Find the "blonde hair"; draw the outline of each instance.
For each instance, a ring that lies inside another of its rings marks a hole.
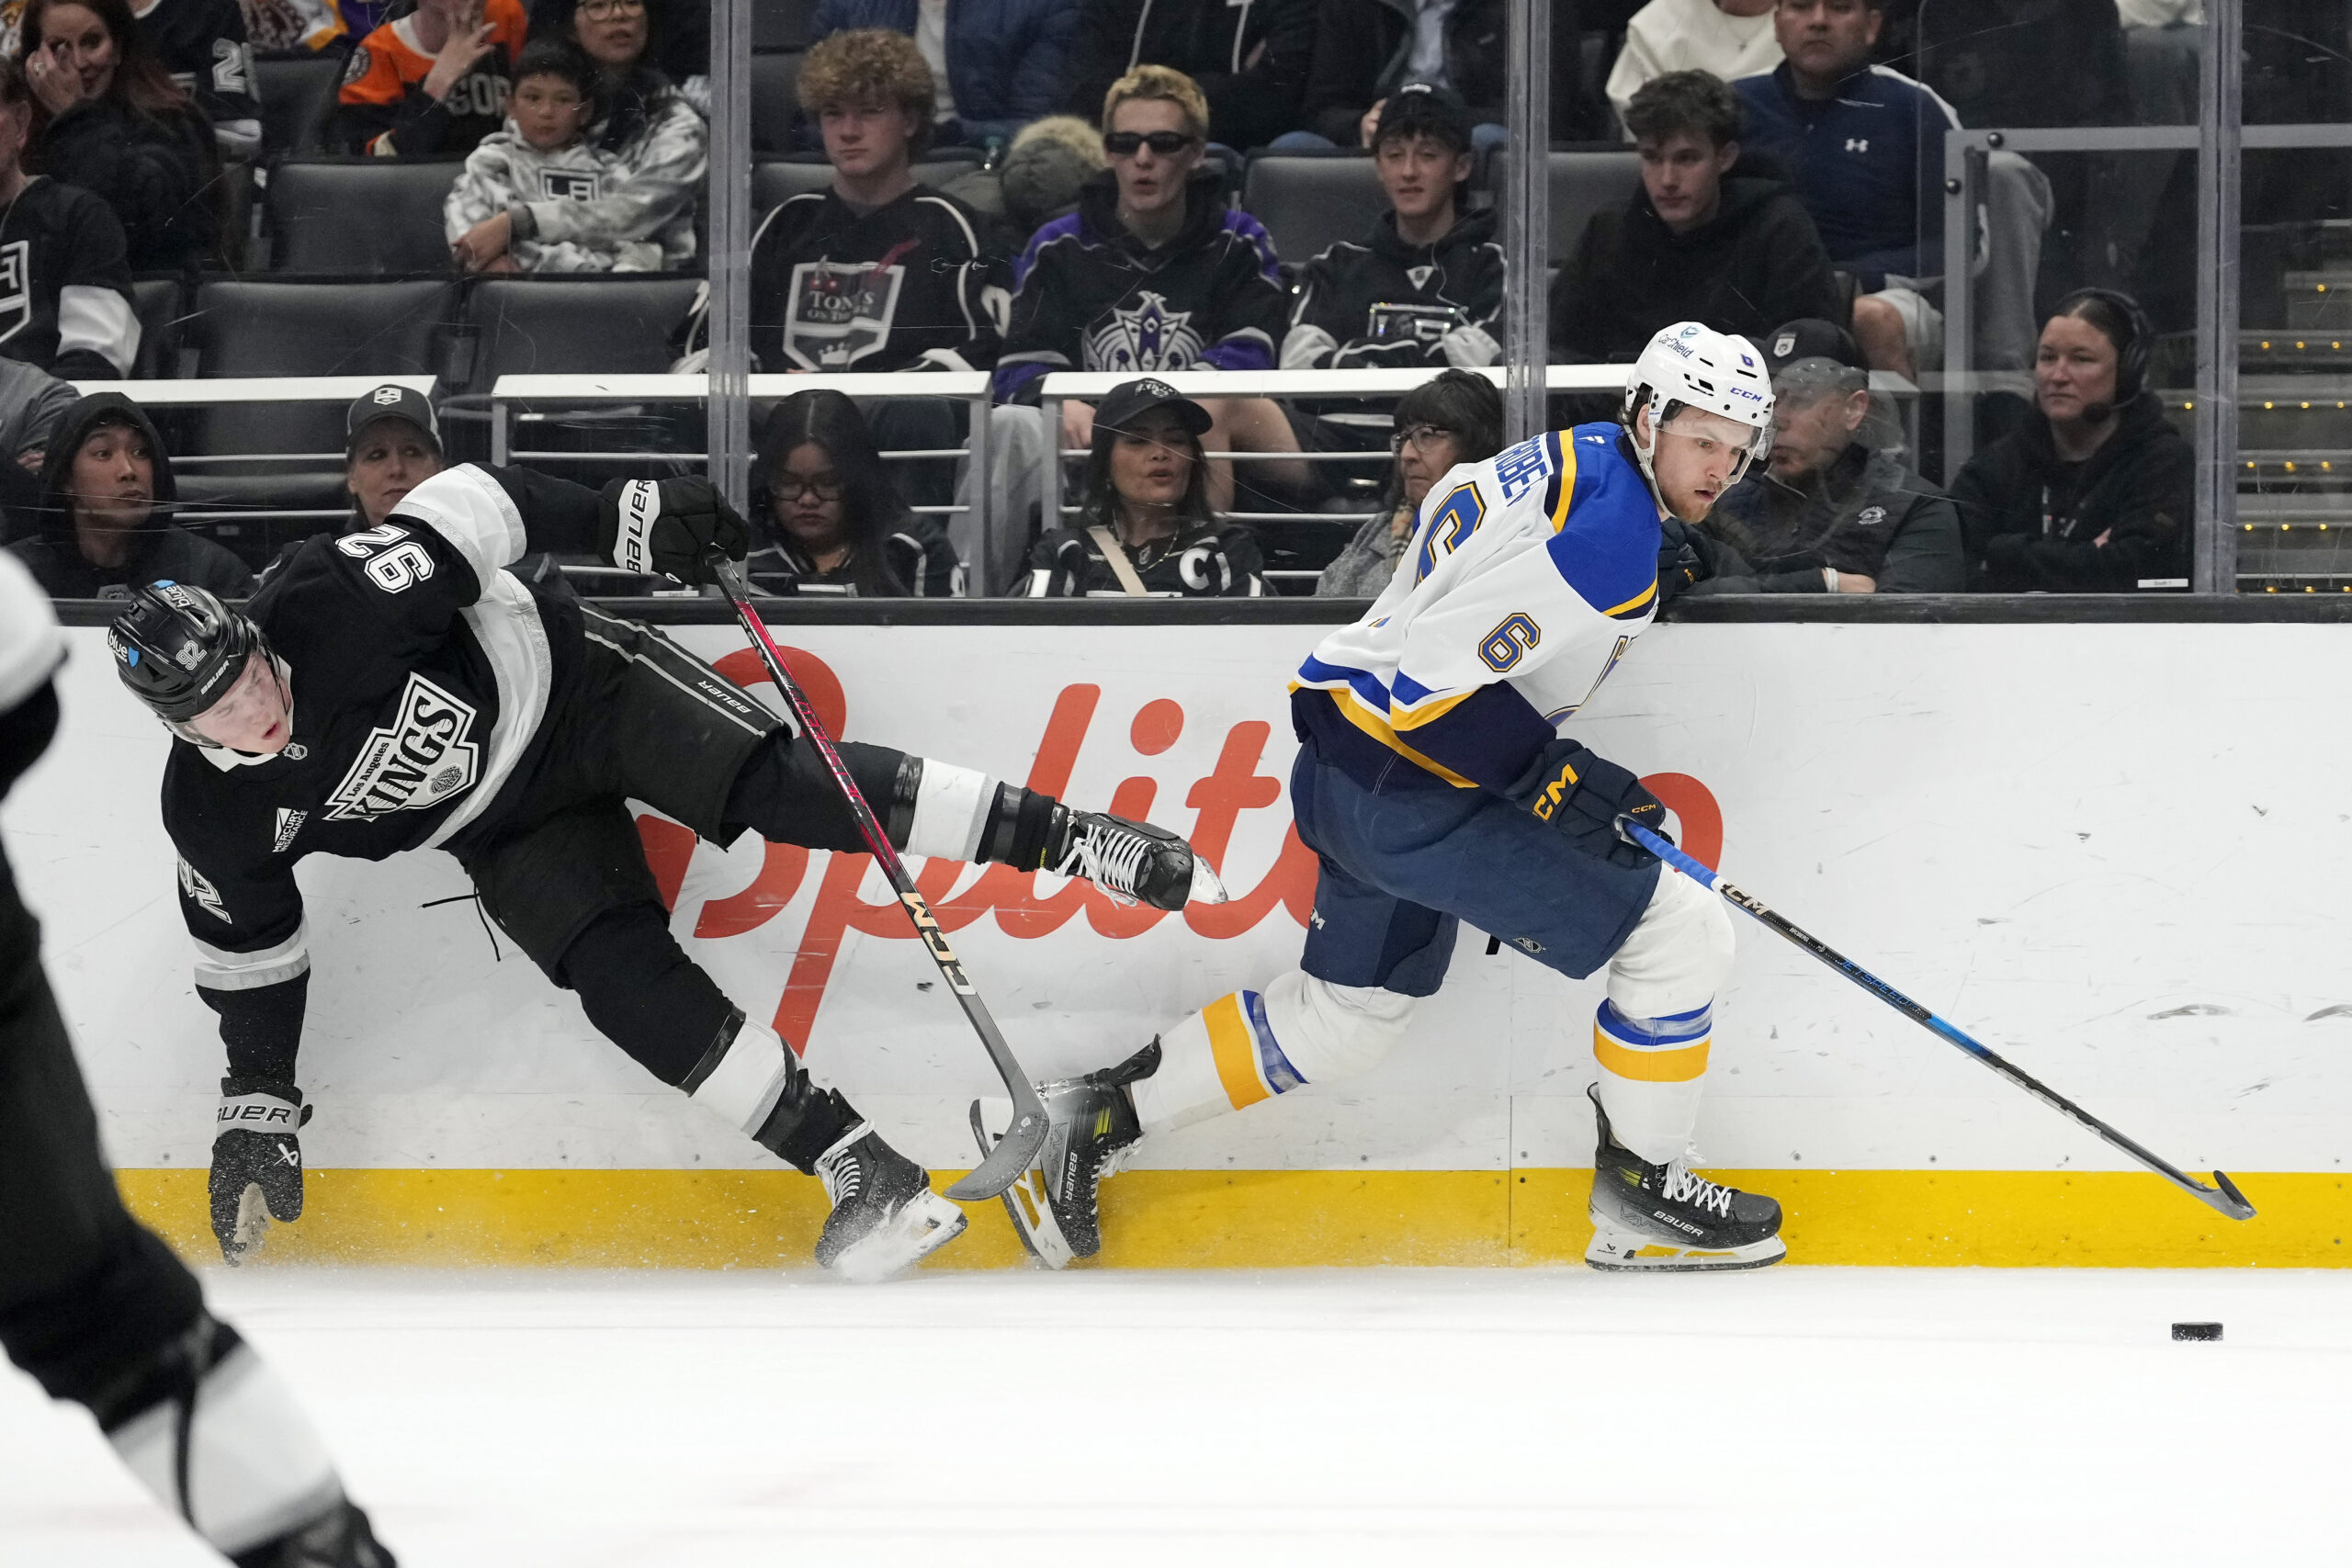
[[[1101,124],[1105,134],[1110,131],[1116,108],[1128,100],[1161,100],[1174,103],[1183,114],[1193,135],[1206,140],[1210,126],[1209,109],[1204,95],[1193,78],[1182,73],[1162,65],[1142,64],[1114,83],[1105,95]]]
[[[929,68],[912,39],[888,28],[862,28],[833,32],[808,51],[798,76],[796,92],[802,109],[817,115],[828,107],[876,103],[911,114],[919,125],[911,151],[920,152],[927,145],[936,107],[935,85]]]

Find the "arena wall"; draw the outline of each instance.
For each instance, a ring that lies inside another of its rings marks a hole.
[[[2352,1134],[2352,981],[2336,882],[2352,847],[2352,808],[2335,795],[2352,749],[2341,726],[2312,722],[2315,694],[2352,684],[2352,642],[2324,625],[1695,625],[1653,629],[1579,718],[1584,739],[1642,773],[1676,811],[1682,840],[1763,898],[2175,1160],[2238,1176],[2262,1217],[2231,1225],[1743,919],[1698,1140],[1708,1165],[1783,1199],[1793,1260],[1831,1263],[2339,1265],[2352,1213],[2342,1173]],[[605,1045],[572,1002],[476,917],[454,861],[434,852],[379,865],[313,857],[302,865],[315,961],[301,1080],[311,1098],[309,1214],[272,1241],[272,1258],[761,1266],[806,1257],[822,1194]],[[1288,829],[1286,682],[1314,626],[782,626],[808,682],[847,736],[924,750],[1186,831],[1222,865],[1235,903],[1177,916],[1115,908],[1087,888],[935,863],[921,875],[1011,1041],[1040,1077],[1111,1061],[1197,1004],[1295,962],[1314,863]],[[1146,1266],[1557,1260],[1580,1255],[1591,1139],[1589,1016],[1600,994],[1464,931],[1448,986],[1378,1072],[1159,1140],[1107,1192],[1108,1262]],[[202,1186],[221,1052],[192,978],[154,798],[166,736],[116,688],[98,630],[74,629],[61,743],[8,802],[7,852],[46,929],[48,960],[132,1202],[193,1256],[211,1254]],[[650,815],[640,823],[680,937],[748,1010],[772,1018],[908,1152],[945,1171],[971,1163],[965,1106],[991,1083],[984,1060],[866,860],[743,842],[723,852]],[[1005,1265],[1018,1250],[992,1205],[939,1267]],[[687,625],[676,637],[771,695],[732,627]]]

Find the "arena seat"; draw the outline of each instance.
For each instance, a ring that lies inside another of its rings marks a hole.
[[[141,338],[130,372],[131,377],[143,379],[176,375],[179,340],[185,311],[184,281],[178,275],[136,277],[132,285],[133,310],[141,327]]]
[[[827,188],[831,184],[831,166],[820,156],[804,155],[790,158],[763,159],[754,164],[752,174],[752,209],[760,218],[794,196]],[[982,159],[978,151],[970,149],[936,149],[910,167],[915,181],[936,187],[976,170]]]
[[[502,374],[659,373],[666,371],[675,354],[673,341],[695,299],[701,280],[682,276],[608,275],[590,277],[498,277],[471,285],[464,310],[465,329],[472,344],[469,390],[487,394]]]
[[[339,51],[301,51],[256,57],[253,62],[254,92],[261,112],[265,156],[304,156],[321,150],[326,121],[334,106],[337,90],[345,67],[345,56]]]
[[[761,51],[805,48],[808,41],[808,27],[814,8],[813,0],[752,0],[752,48]]]
[[[1589,220],[1595,212],[1623,204],[1639,186],[1639,154],[1629,149],[1623,151],[1553,151],[1549,155],[1550,254],[1555,264],[1564,264],[1572,254]],[[1509,150],[1496,154],[1492,180],[1498,192],[1505,183]]]
[[[1335,243],[1361,239],[1387,205],[1378,182],[1374,160],[1361,152],[1261,155],[1249,161],[1240,206],[1266,227],[1283,263],[1300,267]]]
[[[794,151],[793,128],[797,115],[797,81],[803,55],[797,51],[756,52],[751,57],[751,133],[754,153],[786,153]]]
[[[267,200],[273,272],[389,276],[447,272],[452,265],[443,231],[443,206],[463,164],[447,161],[424,162],[370,157],[287,159],[272,168]]]

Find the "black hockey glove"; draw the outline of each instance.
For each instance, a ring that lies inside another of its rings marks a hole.
[[[707,479],[691,477],[659,480],[614,480],[603,489],[598,527],[597,547],[615,566],[632,571],[659,574],[691,586],[713,581],[703,561],[705,552],[714,547],[730,559],[741,561],[752,543],[749,526]]]
[[[303,1204],[303,1168],[298,1132],[313,1114],[296,1085],[277,1080],[224,1077],[212,1149],[209,1185],[211,1224],[226,1261],[236,1266],[260,1247],[270,1217],[286,1224],[300,1218]]]
[[[1605,760],[1577,741],[1555,739],[1506,795],[1586,852],[1631,869],[1655,863],[1655,857],[1621,836],[1616,823],[1623,817],[1665,837],[1665,807],[1629,770]]]

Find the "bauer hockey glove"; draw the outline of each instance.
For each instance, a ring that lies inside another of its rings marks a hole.
[[[733,561],[744,558],[751,544],[750,527],[707,479],[691,477],[659,480],[614,480],[602,491],[597,545],[608,560],[625,570],[662,575],[688,585],[703,585],[712,581],[701,558],[713,547]]]
[[[211,1156],[209,1199],[211,1224],[227,1263],[238,1265],[261,1245],[270,1217],[286,1224],[300,1219],[303,1205],[303,1168],[298,1131],[313,1114],[296,1085],[277,1080],[224,1077]]]
[[[1629,869],[1654,863],[1656,857],[1623,838],[1617,825],[1621,817],[1664,836],[1665,807],[1630,771],[1601,757],[1577,742],[1561,738],[1548,745],[1534,764],[1506,794],[1584,852]]]

